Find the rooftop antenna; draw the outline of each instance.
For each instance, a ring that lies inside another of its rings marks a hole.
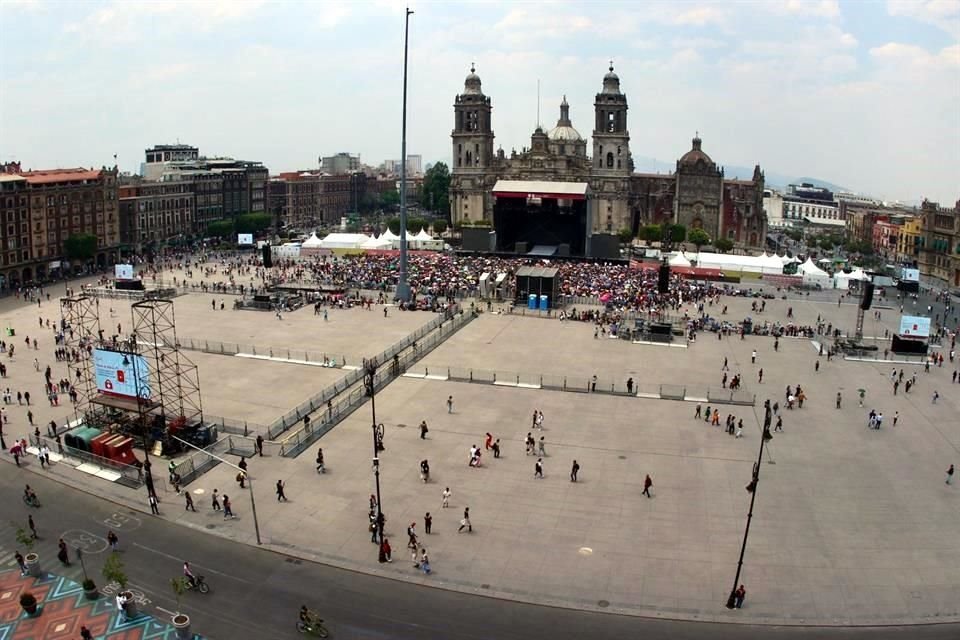
[[[538,79],[537,84],[537,128],[540,128],[541,124],[540,115],[540,79]]]

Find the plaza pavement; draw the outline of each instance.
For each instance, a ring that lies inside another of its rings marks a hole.
[[[806,339],[783,338],[776,354],[770,337],[718,339],[705,333],[686,350],[594,339],[591,324],[484,314],[424,359],[421,365],[490,368],[533,374],[634,378],[639,382],[719,386],[723,358],[744,375],[744,387],[758,396],[758,407],[720,406],[722,418],[731,413],[744,420],[744,438],[736,439],[693,418],[695,403],[402,378],[377,394],[377,418],[386,428],[380,483],[395,562],[379,566],[366,526],[367,497],[373,490],[370,405],[365,405],[294,461],[270,456],[251,460],[261,532],[267,546],[289,554],[382,575],[486,595],[568,607],[672,618],[780,624],[889,624],[960,620],[959,488],[944,485],[946,466],[960,461],[960,401],[947,364],[926,374],[917,366],[895,365],[918,377],[917,390],[894,397],[889,382],[890,364],[823,360],[815,375],[816,348]],[[223,464],[188,486],[201,513],[184,513],[179,496],[163,494],[162,517],[254,544],[250,504]],[[809,399],[802,410],[782,411],[785,430],[767,444],[741,582],[748,588],[745,608],[731,613],[723,605],[731,587],[750,498],[745,489],[759,447],[761,399],[782,402],[786,385],[802,384]],[[724,298],[731,321],[749,315],[784,322],[790,305],[799,324],[812,324],[818,314],[842,326],[852,325],[855,305],[794,299],[768,301],[766,314],[749,314],[749,299]],[[535,407],[545,412],[546,478],[533,479],[533,458],[524,455],[522,442]],[[115,485],[99,485],[56,467],[49,474],[146,511],[144,496]],[[403,529],[414,520],[430,553],[435,574],[425,578],[409,565]],[[480,470],[466,466],[469,445],[482,445],[487,430],[502,440],[502,460],[486,453]],[[208,508],[213,487],[231,495],[238,519],[225,521]],[[890,309],[877,324],[868,311],[867,335],[895,327],[897,314]],[[866,413],[872,406],[886,415],[881,431],[866,429]],[[470,506],[474,533],[455,533],[465,505]],[[318,446],[323,446],[329,473],[318,476],[312,462]],[[284,479],[290,503],[277,503],[272,493],[277,479]],[[429,458],[432,482],[424,486],[418,478],[418,462]],[[446,485],[454,492],[450,510],[440,509],[440,493]],[[358,312],[353,332],[371,332],[365,312]],[[653,499],[640,496],[646,473],[654,478]],[[434,515],[434,534],[423,535],[423,512]],[[578,484],[567,479],[573,458],[582,465]],[[419,440],[419,420],[429,422],[428,440]],[[865,408],[857,408],[856,389],[867,389]],[[833,409],[837,390],[844,395],[844,409]],[[454,395],[455,413],[446,414],[446,396]],[[749,364],[752,349],[759,351],[757,365]],[[303,365],[277,364],[297,373]],[[755,381],[758,368],[764,368],[764,383]],[[898,427],[891,426],[895,410],[901,413]],[[938,404],[930,402],[934,388],[941,394]],[[179,333],[199,332],[188,324]]]

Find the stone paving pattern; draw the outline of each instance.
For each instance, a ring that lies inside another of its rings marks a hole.
[[[950,363],[925,374],[920,366],[821,359],[820,373],[814,373],[816,347],[807,339],[783,338],[777,354],[769,337],[718,339],[706,332],[686,350],[594,339],[592,324],[485,313],[424,359],[421,365],[475,367],[548,375],[591,375],[639,382],[719,386],[724,356],[758,399],[758,407],[720,406],[722,418],[729,412],[744,420],[744,438],[736,439],[694,418],[695,403],[402,378],[376,395],[377,420],[387,428],[380,481],[395,562],[379,566],[366,526],[367,498],[373,491],[370,405],[365,405],[295,461],[271,456],[250,460],[261,530],[267,546],[290,554],[391,577],[484,594],[553,605],[663,617],[782,624],[882,624],[960,620],[959,487],[944,484],[946,466],[960,461],[959,385],[950,385]],[[184,513],[180,496],[163,494],[162,517],[254,544],[249,499],[236,486],[231,468],[221,465],[189,486],[200,513]],[[723,607],[733,579],[750,497],[744,489],[760,443],[760,404],[765,397],[783,404],[785,386],[803,385],[808,399],[803,409],[782,410],[785,428],[767,445],[743,573],[748,598],[743,610],[731,612]],[[310,308],[286,315],[283,321],[252,312],[222,312],[237,335],[246,330],[261,344],[307,344],[320,330]],[[802,299],[768,301],[766,314],[750,314],[748,299],[724,298],[731,321],[749,315],[784,322],[790,305],[799,324],[813,324],[818,314],[847,327],[856,313],[855,305]],[[393,313],[387,321],[376,311],[343,311],[345,336],[365,336],[370,352],[379,351],[415,325],[400,325],[429,315]],[[537,481],[522,445],[535,407],[545,412],[546,478]],[[146,510],[142,494],[55,468],[50,471],[64,481]],[[431,554],[434,574],[426,578],[409,565],[404,529],[413,520]],[[209,296],[193,295],[176,299],[179,333],[219,339],[221,332],[193,322],[180,305],[209,306]],[[489,431],[502,440],[502,460],[485,453],[480,470],[467,467],[468,449]],[[214,487],[231,496],[238,519],[225,521],[209,509],[209,494]],[[893,397],[888,375],[893,365],[918,378],[917,390]],[[249,361],[211,355],[223,378],[248,374]],[[885,308],[878,323],[868,311],[867,335],[895,329],[899,313]],[[21,337],[37,311],[3,302]],[[20,341],[12,376],[32,378],[36,375]],[[263,385],[272,405],[283,406],[288,389],[275,379]],[[866,414],[873,407],[886,416],[882,430],[866,429]],[[474,532],[456,534],[463,507],[470,505]],[[329,473],[318,476],[312,464],[318,445],[324,448]],[[15,406],[8,433],[25,433],[23,409]],[[290,503],[277,503],[273,491],[277,479],[285,480]],[[418,478],[418,462],[429,458],[432,482],[425,485]],[[305,366],[279,363],[280,376],[299,376]],[[434,515],[433,535],[424,536],[422,517],[427,510]],[[654,478],[653,499],[640,495],[647,472]],[[574,457],[581,464],[580,483],[567,477]],[[443,486],[452,489],[451,509],[440,508]],[[857,408],[856,389],[867,389],[865,408]],[[419,421],[429,423],[428,440],[419,440]],[[448,415],[444,401],[453,394],[456,411]],[[844,394],[844,408],[834,409],[836,391]]]

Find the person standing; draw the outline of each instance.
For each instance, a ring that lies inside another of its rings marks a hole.
[[[836,399],[836,409],[841,409],[842,397],[841,392],[837,392]]]
[[[545,446],[545,440],[544,436],[541,436],[538,442],[538,455],[543,456],[541,457],[546,457]]]
[[[287,501],[284,491],[285,485],[282,480],[278,480],[276,484],[276,493],[278,502],[283,501]]]
[[[494,458],[498,459],[499,457],[500,459],[500,440],[498,437],[492,446],[494,453]]]
[[[442,508],[449,508],[449,502],[451,494],[451,490],[447,486],[442,493]]]
[[[757,351],[755,350],[753,350],[751,356],[751,363],[754,364],[755,364],[757,356]]]
[[[64,540],[61,537],[58,542],[58,551],[57,556],[61,563],[65,566],[70,566],[69,558],[68,553],[67,546]]]
[[[91,632],[85,625],[81,625],[80,632],[80,636],[81,640],[93,640],[93,636]]]
[[[939,395],[938,391],[935,390],[932,397],[932,404],[936,404],[939,397]]]
[[[391,558],[392,550],[388,538],[384,537],[384,538],[380,546],[380,562],[392,562],[392,556]]]
[[[900,412],[896,411],[895,412],[892,423],[895,428],[897,426],[899,417],[899,413]]]
[[[432,526],[432,517],[430,512],[426,512],[424,518],[424,528],[425,534],[431,534]]]
[[[580,467],[577,461],[574,458],[572,465],[570,476],[571,482],[577,482],[577,478],[578,472]]]
[[[148,501],[151,509],[152,514],[156,515],[160,515],[158,504],[158,499],[155,493],[150,493],[148,497]]]
[[[255,442],[257,451],[260,457],[264,456],[263,455],[263,449],[264,439],[262,435],[258,434]]]
[[[429,558],[426,549],[422,547],[421,552],[421,556],[420,565],[422,570],[425,575],[429,575],[431,572],[431,567]]]
[[[745,596],[745,589],[743,583],[735,590],[735,608],[739,609],[743,607],[742,606]]]
[[[648,496],[646,497],[651,498],[650,489],[653,485],[652,480],[649,474],[647,474],[644,481],[644,488],[642,494]]]
[[[453,398],[451,394],[447,399],[446,403],[448,411],[448,415],[453,413]]]
[[[219,499],[218,489],[214,488],[212,495],[212,507],[215,512],[221,511],[221,507]]]
[[[534,477],[535,478],[543,479],[543,471],[542,458],[538,458],[535,464],[535,468]]]
[[[107,540],[113,552],[117,552],[119,549],[119,540],[117,535],[111,530],[109,530],[107,536]]]
[[[466,507],[461,522],[458,532],[462,532],[464,528],[467,528],[468,532],[472,532],[472,524],[470,518],[469,507]]]
[[[954,466],[952,463],[946,472],[946,484],[951,486],[955,470]]]
[[[425,441],[428,430],[427,422],[424,419],[420,424],[420,439]]]

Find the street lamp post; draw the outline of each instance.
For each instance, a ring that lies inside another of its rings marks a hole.
[[[373,469],[375,480],[376,496],[377,500],[376,509],[376,526],[378,543],[382,544],[384,537],[384,519],[382,509],[382,502],[380,486],[380,472],[379,459],[380,443],[383,436],[383,426],[377,423],[375,409],[375,377],[378,365],[376,358],[364,360],[364,368],[367,379],[366,384],[371,404],[372,432],[374,452],[373,457]]]
[[[728,609],[735,609],[736,593],[741,573],[750,526],[752,519],[759,478],[759,472],[762,461],[763,450],[766,442],[773,438],[769,430],[772,419],[772,414],[769,399],[765,403],[765,413],[764,424],[757,461],[753,465],[752,479],[747,489],[751,494],[751,500],[735,578],[726,605]]]
[[[405,17],[405,26],[403,78],[402,119],[400,210],[400,259],[396,297],[402,301],[409,301],[411,292],[407,279],[407,238],[406,197],[407,190],[406,173],[406,123],[407,101],[407,71],[408,49],[409,18],[414,12],[407,7]]]

